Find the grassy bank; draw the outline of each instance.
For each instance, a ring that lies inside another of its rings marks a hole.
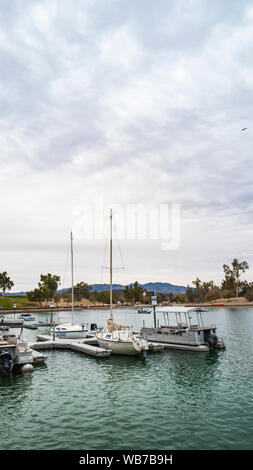
[[[38,302],[34,302],[29,300],[26,296],[0,296],[0,309],[13,309],[13,304],[16,304],[16,308],[19,309],[33,307],[39,307],[39,306]]]

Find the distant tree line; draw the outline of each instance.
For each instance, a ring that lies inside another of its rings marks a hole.
[[[198,278],[192,282],[194,287],[187,286],[186,294],[186,299],[190,302],[197,303],[206,302],[221,298],[241,297],[245,297],[249,300],[253,300],[253,283],[245,280],[241,280],[241,276],[249,267],[246,261],[241,262],[236,258],[232,261],[231,266],[225,264],[223,265],[224,277],[220,286],[215,285],[214,281],[203,282]]]
[[[247,261],[240,262],[236,257],[232,262],[230,266],[226,264],[223,265],[224,277],[220,286],[216,285],[213,280],[202,282],[198,277],[192,282],[193,288],[188,285],[185,293],[172,293],[166,294],[160,293],[156,293],[158,303],[169,301],[179,303],[198,303],[212,301],[220,298],[241,297],[246,297],[249,301],[253,301],[253,282],[249,282],[241,279],[242,274],[246,272],[249,268]],[[45,302],[52,300],[59,302],[61,298],[66,302],[71,302],[71,289],[64,293],[58,293],[57,291],[60,284],[60,276],[49,273],[40,275],[40,280],[37,287],[33,290],[26,293],[29,300],[37,302],[41,305]],[[128,285],[123,289],[113,291],[113,303],[128,304],[134,305],[136,303],[151,304],[151,297],[154,293],[147,290],[136,281],[132,284]],[[92,291],[92,286],[84,282],[79,282],[74,287],[74,295],[75,301],[82,301],[82,299],[87,299],[91,302],[108,305],[110,301],[110,294],[108,289],[100,292],[96,290]],[[6,271],[0,274],[0,288],[4,292],[11,289],[14,284]]]

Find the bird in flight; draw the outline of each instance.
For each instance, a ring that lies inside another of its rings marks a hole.
[[[240,130],[243,131],[247,130],[247,128],[243,128],[243,129]]]

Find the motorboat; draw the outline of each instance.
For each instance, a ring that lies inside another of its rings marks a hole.
[[[33,370],[33,364],[35,361],[35,354],[33,350],[29,348],[28,343],[22,340],[12,333],[13,334],[5,334],[2,336],[0,336],[0,372],[4,375],[9,375],[13,369],[18,367],[22,369],[25,366],[30,365],[30,371]]]
[[[135,335],[129,326],[115,323],[113,318],[112,307],[113,306],[112,301],[112,209],[110,212],[110,315],[107,321],[107,328],[103,330],[96,333],[96,336],[100,347],[111,350],[112,354],[119,355],[141,355],[145,356],[146,352],[149,348],[148,343],[146,340]]]
[[[144,323],[140,331],[140,336],[149,342],[153,342],[161,344],[166,348],[196,351],[208,351],[216,349],[225,349],[226,346],[221,338],[216,335],[216,324],[205,326],[203,322],[202,312],[199,308],[186,311],[178,312],[163,312],[164,324],[159,327],[159,321],[156,321],[156,314],[154,317],[154,327],[146,327]],[[171,322],[171,315],[174,314],[174,323]],[[194,321],[192,315],[195,315]]]
[[[142,306],[139,310],[138,308],[138,313],[143,314],[150,314],[151,312],[151,310],[143,307]]]
[[[23,319],[25,321],[35,321],[35,317],[31,316],[33,315],[29,313],[23,313],[19,315],[19,318]]]
[[[1,316],[0,319],[0,326],[6,326],[14,328],[19,327],[21,327],[23,324],[24,320],[20,318],[16,318],[8,317]]]
[[[62,323],[50,329],[51,334],[55,334],[56,337],[64,339],[74,339],[85,338],[92,335],[95,336],[96,331],[98,330],[97,325],[96,323],[84,323],[81,325],[70,323]]]

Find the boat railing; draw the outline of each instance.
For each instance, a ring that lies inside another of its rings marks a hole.
[[[164,320],[164,327],[170,327],[171,325],[170,320],[170,316],[173,315],[175,316],[177,325],[179,329],[183,329],[184,330],[188,328],[191,329],[196,329],[205,328],[202,316],[202,311],[199,309],[191,309],[193,310],[181,311],[171,311],[157,310],[156,313],[160,313],[163,314]],[[195,321],[197,321],[196,325],[192,323],[192,318],[193,320],[192,314],[194,314]],[[212,326],[212,328],[216,328],[216,326]]]

